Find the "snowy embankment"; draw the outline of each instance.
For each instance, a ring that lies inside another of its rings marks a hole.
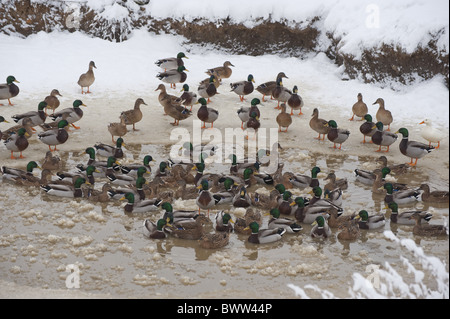
[[[342,79],[358,79],[368,83],[376,83],[396,89],[398,85],[416,83],[442,74],[448,87],[449,57],[449,3],[443,0],[421,1],[409,0],[395,1],[320,0],[311,3],[292,0],[268,1],[249,1],[245,2],[234,0],[216,3],[205,0],[184,1],[170,0],[136,1],[96,0],[74,0],[70,1],[34,0],[30,2],[22,0],[0,0],[4,10],[0,12],[0,27],[4,33],[25,36],[41,31],[68,30],[72,32],[76,30],[97,37],[114,41],[124,41],[131,38],[135,29],[142,29],[157,33],[167,33],[184,36],[184,43],[205,45],[210,44],[229,53],[253,55],[272,54],[305,58],[321,52],[342,68]],[[140,6],[135,2],[148,3]]]

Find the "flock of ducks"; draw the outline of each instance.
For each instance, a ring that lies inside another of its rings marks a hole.
[[[129,125],[134,130],[143,117],[140,107],[147,104],[140,98],[136,100],[134,108],[120,113],[119,122],[107,125],[114,145],[98,143],[87,148],[84,153],[90,157],[86,163],[78,163],[75,173],[61,171],[62,161],[52,153],[69,138],[70,128],[81,129],[75,123],[83,117],[81,106],[85,106],[81,100],[75,100],[72,107],[58,111],[60,93],[55,88],[38,106],[38,110],[11,116],[17,124],[0,134],[13,160],[15,151],[21,154],[28,146],[28,139],[39,127],[43,130],[36,135],[49,148],[41,166],[31,160],[24,169],[2,166],[3,179],[25,186],[36,186],[49,195],[63,197],[82,197],[95,202],[107,202],[119,199],[127,202],[123,208],[126,215],[162,211],[162,216],[155,222],[145,218],[142,231],[148,238],[161,239],[171,236],[199,241],[203,248],[219,248],[228,244],[231,232],[247,234],[249,243],[263,244],[281,240],[285,233],[299,233],[303,229],[301,224],[312,224],[310,236],[324,238],[332,236],[332,228],[340,228],[337,238],[350,240],[358,238],[361,229],[375,229],[385,226],[385,215],[371,215],[365,210],[343,217],[343,194],[348,187],[347,179],[338,179],[333,171],[321,183],[318,178],[320,167],[313,167],[308,176],[284,171],[282,162],[274,174],[263,173],[260,157],[267,156],[271,151],[260,152],[257,160],[240,162],[234,155],[228,173],[207,174],[205,158],[214,154],[214,149],[188,143],[183,146],[185,152],[190,155],[191,161],[187,163],[176,163],[170,160],[160,162],[155,172],[151,169],[152,156],[146,155],[142,162],[128,165],[119,163],[125,155],[122,148]],[[386,148],[386,153],[401,133],[400,152],[411,159],[409,164],[388,165],[386,156],[379,157],[380,168],[373,171],[355,170],[356,180],[372,186],[374,194],[383,194],[386,205],[391,210],[390,223],[413,225],[414,234],[429,236],[448,235],[445,226],[428,224],[432,214],[421,210],[398,212],[398,206],[420,200],[432,203],[449,203],[449,191],[431,191],[427,184],[423,184],[417,189],[407,185],[387,182],[385,178],[388,174],[399,175],[408,173],[418,160],[440,145],[443,134],[431,126],[431,121],[425,120],[419,124],[427,125],[421,134],[430,144],[408,140],[408,129],[400,128],[395,134],[389,131],[394,117],[385,107],[384,100],[380,98],[375,101],[379,108],[375,116],[377,122],[373,122],[360,92],[353,107],[351,121],[358,117],[366,121],[359,127],[366,143],[366,136],[374,144]],[[231,77],[233,64],[227,61],[221,66],[206,70],[208,77],[198,85],[197,92],[190,91],[183,59],[188,59],[181,51],[176,57],[157,60],[156,65],[163,69],[157,76],[162,82],[169,83],[172,89],[183,82],[182,95],[169,95],[164,84],[160,84],[155,91],[160,91],[158,101],[163,107],[165,114],[173,118],[175,125],[191,116],[194,105],[200,104],[197,114],[205,129],[207,122],[212,128],[220,113],[208,106],[223,80]],[[295,85],[292,92],[283,86],[283,79],[288,77],[281,71],[274,80],[255,86],[253,75],[249,74],[246,80],[230,83],[230,91],[238,95],[241,102],[255,90],[262,94],[262,99],[253,98],[248,106],[242,106],[237,112],[242,129],[253,128],[256,132],[260,126],[260,112],[258,105],[268,97],[277,101],[279,112],[276,119],[280,131],[287,132],[295,113],[301,116],[304,103]],[[319,117],[319,111],[316,107],[308,124],[318,135],[319,140],[329,139],[339,150],[351,132],[338,126],[335,120],[325,120]],[[19,92],[14,76],[8,76],[6,84],[0,85],[0,99],[8,99],[8,104]],[[95,63],[91,61],[87,72],[81,75],[78,82],[82,94],[88,94],[95,79],[93,71]],[[173,210],[172,201],[177,198],[195,199],[198,210]],[[246,209],[245,216],[234,220],[229,212],[231,207]],[[294,197],[289,189],[310,190],[311,196]],[[269,189],[269,195],[253,191],[255,184]],[[191,158],[195,148],[200,148],[202,154],[198,160]],[[267,227],[263,228],[263,210],[268,212]],[[41,168],[41,177],[36,177],[32,171]],[[217,210],[214,219],[210,218],[210,210]],[[214,225],[214,232],[204,231],[209,226]],[[9,122],[0,115],[0,122]],[[439,143],[435,148],[431,143]],[[48,117],[53,121],[46,123]]]

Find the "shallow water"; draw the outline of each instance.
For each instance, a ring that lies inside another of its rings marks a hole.
[[[0,272],[2,280],[20,285],[48,289],[66,289],[67,265],[76,264],[80,270],[80,291],[94,293],[107,294],[112,297],[143,298],[296,298],[295,294],[288,284],[299,286],[314,285],[338,298],[347,298],[354,284],[352,276],[355,272],[368,277],[366,266],[379,265],[382,269],[387,261],[407,283],[414,284],[417,280],[400,259],[402,255],[425,274],[420,282],[430,290],[443,293],[432,269],[425,269],[412,252],[386,238],[383,232],[388,229],[401,239],[410,238],[429,256],[434,256],[444,264],[447,274],[447,294],[448,288],[449,238],[431,239],[413,236],[412,227],[391,225],[388,221],[383,230],[361,231],[361,238],[355,241],[339,241],[336,236],[339,230],[333,228],[333,236],[325,241],[309,237],[310,225],[303,224],[303,230],[297,234],[285,234],[281,242],[257,246],[248,243],[243,235],[231,234],[229,245],[222,249],[214,250],[201,249],[197,241],[182,240],[170,237],[164,240],[150,240],[142,235],[142,222],[146,217],[156,221],[162,212],[124,215],[122,202],[92,203],[84,199],[62,199],[49,196],[35,188],[14,186],[4,181],[0,186],[2,197],[0,220]],[[347,178],[350,186],[344,193],[344,216],[364,208],[371,213],[387,213],[381,196],[372,196],[371,187],[356,181],[353,172],[355,168],[374,168],[375,164],[364,157],[337,154],[332,157],[291,148],[280,150],[280,156],[285,165],[284,170],[308,174],[307,170],[314,165],[321,167],[319,178],[322,186],[327,172],[334,170],[339,178]],[[152,155],[158,162],[168,157],[170,147],[161,145],[128,145],[126,150],[130,156],[127,160],[143,158],[146,154]],[[449,187],[434,171],[421,170],[422,174],[412,173],[399,177],[398,181],[417,186],[424,181],[429,182],[432,188]],[[448,204],[440,207],[424,206],[421,201],[407,207],[426,208],[434,214],[431,223],[448,223]],[[70,151],[65,159],[68,168],[87,161],[87,155]],[[174,208],[197,209],[195,200],[184,201],[174,200]],[[322,291],[307,290],[310,298],[327,297]],[[229,166],[214,164],[206,169],[226,172]],[[243,209],[230,209],[233,219],[243,215]],[[294,194],[311,196],[305,191],[292,190]],[[396,291],[387,291],[386,296],[396,297]],[[264,226],[268,219],[265,215]]]

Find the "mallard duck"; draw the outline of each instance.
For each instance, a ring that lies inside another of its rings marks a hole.
[[[89,155],[89,159],[86,165],[87,166],[92,165],[96,167],[102,173],[97,176],[102,177],[106,177],[106,173],[113,173],[114,171],[118,171],[120,170],[120,166],[115,157],[111,156],[105,161],[100,161],[96,160],[96,152],[94,148],[93,147],[90,147],[86,148],[85,153]],[[80,164],[76,167],[82,171],[85,170],[85,166],[82,164]]]
[[[365,210],[360,210],[358,214],[355,218],[358,222],[358,225],[360,229],[376,229],[384,226],[386,222],[385,219],[384,215],[371,215],[369,216],[368,212]]]
[[[271,218],[268,222],[268,228],[270,229],[274,229],[283,228],[285,229],[287,233],[296,233],[302,230],[302,226],[298,225],[293,219],[282,217],[284,218],[280,218],[280,213],[279,209],[275,208],[274,208],[270,210],[270,214]]]
[[[216,78],[212,75],[211,75],[208,83],[201,83],[197,89],[198,93],[202,98],[207,99],[207,103],[211,102],[210,98],[219,93],[215,84],[216,82]]]
[[[120,119],[124,118],[126,126],[127,125],[133,125],[133,131],[137,131],[136,127],[135,129],[135,124],[142,120],[143,114],[141,110],[140,109],[140,105],[143,105],[141,104],[147,105],[142,98],[138,98],[135,102],[134,108],[133,109],[121,112],[120,117]]]
[[[278,200],[278,205],[277,209],[279,210],[280,214],[285,215],[291,215],[294,209],[290,206],[292,206],[291,204],[293,201],[292,197],[292,193],[289,191],[285,191]]]
[[[32,171],[36,168],[40,168],[36,161],[29,161],[26,166],[26,170],[20,169],[21,168],[16,168],[4,166],[2,166],[2,178],[6,180],[12,181],[16,181],[16,180],[24,177],[25,176],[34,176]]]
[[[246,212],[242,218],[237,218],[234,224],[234,232],[239,234],[250,235],[251,231],[249,227],[250,223],[255,222],[257,222],[259,226],[262,222],[263,217],[260,211],[255,210],[252,208],[247,208]]]
[[[276,120],[276,121],[279,127],[279,132],[283,131],[281,130],[282,126],[286,128],[284,132],[287,132],[288,128],[292,123],[292,116],[288,113],[286,111],[286,105],[287,104],[283,103],[281,105],[281,112],[277,115]]]
[[[158,73],[157,76],[160,80],[164,82],[169,83],[171,88],[175,88],[176,90],[176,84],[179,83],[184,83],[187,78],[187,74],[183,71],[189,71],[184,67],[186,66],[179,66],[175,69],[167,70],[168,71]]]
[[[340,240],[354,240],[358,239],[360,235],[360,231],[358,225],[355,220],[349,220],[344,222],[338,227],[342,230],[337,234],[337,238]]]
[[[246,81],[240,81],[232,83],[230,83],[231,91],[232,92],[236,93],[239,97],[241,102],[243,102],[245,96],[250,94],[254,91],[254,87],[253,83],[256,83],[252,74],[249,74]]]
[[[44,158],[42,165],[42,169],[47,169],[53,171],[51,170],[56,170],[60,169],[62,165],[61,158],[58,156],[54,156],[51,151],[47,151]]]
[[[308,187],[314,187],[319,185],[319,181],[317,176],[321,171],[319,167],[316,166],[311,169],[311,176],[299,174],[291,174],[289,178],[288,179],[289,181],[294,187],[302,189]]]
[[[213,74],[199,82],[199,87],[202,86],[206,86],[206,87],[211,83],[209,82],[213,82],[217,90],[220,85],[221,85],[221,82],[219,78],[216,74]]]
[[[324,180],[329,182],[324,186],[323,190],[325,191],[329,190],[329,191],[339,188],[342,190],[344,190],[348,189],[348,182],[346,178],[343,178],[337,179],[336,175],[334,172],[330,172]]]
[[[413,228],[413,235],[424,236],[436,237],[439,236],[448,236],[448,230],[446,226],[442,225],[427,224],[423,225],[421,223],[423,219],[419,212],[414,214],[409,217],[416,222]]]
[[[247,238],[248,242],[256,244],[261,244],[272,243],[281,240],[283,235],[286,233],[286,229],[284,228],[266,229],[259,229],[260,225],[256,222],[251,222],[247,228],[251,229],[251,235]]]
[[[172,225],[169,225],[164,228],[166,232],[168,232],[171,236],[182,239],[193,240],[198,240],[205,234],[204,225],[205,225],[211,222],[208,217],[203,215],[199,215],[195,220],[195,222],[189,223],[184,224],[183,227],[176,227]]]
[[[299,110],[298,116],[303,114],[301,110],[301,109],[304,105],[303,99],[302,98],[298,93],[298,87],[295,85],[293,88],[292,93],[287,102],[290,108],[291,106],[291,111],[290,115],[294,115],[293,111],[295,110]]]
[[[363,143],[366,143],[366,139],[365,141],[366,136],[368,137],[372,137],[376,131],[376,128],[375,123],[372,122],[372,116],[369,114],[365,114],[363,118],[363,119],[367,121],[362,124],[361,125],[359,129],[360,131],[363,135]]]
[[[260,120],[256,112],[254,111],[253,110],[250,114],[250,117],[245,126],[245,128],[248,128],[253,129],[254,133],[254,135],[253,139],[256,139],[257,132],[261,125]],[[247,140],[249,137],[247,134],[246,136]]]
[[[117,159],[123,158],[124,154],[122,148],[125,144],[124,145],[124,141],[122,138],[118,138],[115,146],[109,145],[104,143],[100,143],[100,142],[95,144],[94,147],[98,156],[108,157],[112,156],[116,158]]]
[[[32,135],[34,130],[33,128],[32,119],[30,118],[24,118],[22,122],[22,124],[15,125],[2,132],[0,130],[0,138],[4,140],[5,140],[12,134],[17,134],[18,130],[22,128],[24,128],[28,134],[27,138],[30,138]],[[8,121],[4,120],[5,123],[9,123]],[[1,118],[0,116],[0,120],[1,122]]]
[[[22,128],[18,130],[17,134],[13,134],[8,137],[4,143],[6,147],[10,152],[11,150],[11,159],[16,159],[15,155],[14,157],[14,152],[20,152],[20,154],[19,158],[25,158],[23,157],[22,152],[28,148],[29,144],[28,140],[26,136],[28,134],[25,129],[26,128]]]
[[[205,73],[211,76],[212,75],[217,75],[219,78],[221,82],[222,80],[230,77],[232,73],[232,68],[231,70],[230,66],[234,67],[234,65],[229,61],[225,61],[223,64],[223,66],[217,67],[212,68],[207,70]]]
[[[385,103],[383,99],[382,98],[378,98],[373,104],[373,105],[378,104],[379,108],[376,114],[376,119],[378,122],[382,122],[384,126],[388,125],[387,131],[390,131],[390,126],[393,121],[393,117],[391,112],[390,111],[385,109]]]
[[[354,172],[356,176],[356,179],[361,182],[368,185],[373,185],[377,177],[375,171],[371,171],[360,169],[355,169]],[[383,180],[390,171],[389,168],[386,167],[381,170],[382,174],[382,175]]]
[[[166,88],[164,84],[159,84],[155,91],[160,91],[158,98],[159,103],[164,107],[167,105],[174,105],[181,106],[183,102],[181,98],[175,95],[169,94],[167,92]]]
[[[87,106],[80,100],[75,100],[73,103],[73,107],[71,108],[66,108],[49,116],[56,122],[58,122],[64,119],[71,125],[76,129],[77,129],[81,128],[73,124],[80,120],[83,116],[83,112],[80,106]]]
[[[410,189],[400,190],[394,191],[393,185],[390,183],[385,183],[383,187],[387,192],[384,199],[386,203],[395,202],[399,205],[412,203],[418,200],[420,193],[418,190]]]
[[[48,103],[47,104],[46,110],[48,109],[53,110],[53,114],[55,113],[55,109],[59,108],[60,102],[57,96],[62,96],[58,90],[57,89],[53,89],[50,94],[50,95],[45,97],[44,102]]]
[[[234,222],[230,214],[225,212],[222,210],[217,213],[215,217],[216,224],[215,229],[216,231],[225,232],[232,232],[233,230],[233,225],[232,225]]]
[[[229,233],[223,232],[218,232],[209,234],[203,234],[201,238],[199,240],[199,246],[205,249],[216,249],[225,247],[229,242]]]
[[[199,214],[201,210],[201,209],[206,210],[208,210],[208,215],[209,217],[209,212],[211,208],[215,205],[215,201],[213,196],[211,192],[209,190],[209,184],[207,180],[202,180],[200,185],[197,187],[200,191],[201,190],[198,196],[197,195],[196,203],[199,208]]]
[[[189,86],[188,84],[184,84],[181,91],[183,92],[180,98],[182,101],[182,105],[187,108],[188,107],[190,107],[190,111],[192,111],[192,108],[196,101],[198,100],[197,95],[195,92],[189,91]]]
[[[425,124],[425,126],[421,131],[421,136],[426,140],[429,142],[429,146],[431,146],[431,143],[435,143],[439,144],[435,147],[435,149],[439,149],[440,145],[440,141],[445,137],[444,131],[436,128],[432,126],[432,121],[429,119],[425,119],[425,120],[419,123],[420,124]]]
[[[20,90],[18,86],[14,84],[14,82],[19,83],[14,76],[8,76],[6,80],[6,83],[2,84],[0,84],[0,100],[8,99],[9,105],[12,106],[15,105],[11,103],[10,99],[18,95]],[[4,104],[0,104],[1,107]]]
[[[234,183],[236,182],[230,178],[226,178],[223,184],[225,188],[225,190],[223,191],[217,192],[213,194],[216,204],[225,204],[232,203],[233,200],[236,194],[235,193],[233,189],[233,186],[237,186],[238,184]]]
[[[81,88],[81,93],[84,94],[91,93],[88,88],[94,83],[95,79],[93,68],[97,68],[94,62],[95,61],[90,61],[88,71],[85,73],[81,74],[77,83]],[[86,92],[83,91],[84,87],[88,87]]]
[[[385,177],[386,179],[386,175],[390,173],[390,169],[387,167],[382,168],[384,169],[376,169],[372,172],[374,173],[376,177],[374,182],[373,183],[372,188],[372,192],[375,194],[384,194],[385,196],[385,191],[383,187],[386,182]],[[403,190],[407,190],[408,188],[406,184],[398,183],[391,183],[394,189],[394,191]]]
[[[245,187],[241,187],[238,193],[236,193],[236,194],[232,200],[232,205],[235,207],[242,207],[246,208],[250,206],[251,206],[251,199]]]
[[[309,123],[310,128],[317,132],[319,135],[317,139],[322,140],[324,140],[326,135],[327,135],[329,130],[328,121],[327,121],[323,119],[319,118],[319,111],[316,107],[313,111],[312,117]],[[323,138],[319,137],[323,134]]]
[[[252,206],[258,207],[267,209],[266,208],[270,209],[274,208],[278,206],[278,196],[280,196],[278,190],[274,189],[268,195],[264,194],[262,194],[256,191],[250,194],[252,195],[250,195],[252,202]]]
[[[273,98],[278,101],[277,107],[274,108],[278,109],[280,108],[280,102],[285,103],[288,101],[292,94],[292,92],[283,86],[282,79],[280,78],[281,79],[277,79],[277,83],[275,88],[273,89],[272,94]]]
[[[38,135],[39,140],[44,143],[48,145],[50,151],[57,151],[57,145],[60,145],[65,143],[68,139],[69,135],[66,130],[65,127],[69,124],[66,120],[62,120],[58,122],[58,127],[57,129],[40,132]],[[52,150],[51,146],[54,146],[54,149]]]
[[[264,103],[265,101],[265,96],[271,96],[272,99],[272,94],[273,90],[277,85],[277,83],[278,79],[287,78],[288,78],[285,74],[284,72],[280,72],[277,76],[275,81],[270,81],[263,83],[256,87],[256,90],[263,95],[262,100]]]
[[[204,98],[200,98],[198,101],[201,105],[197,113],[197,117],[203,122],[203,126],[200,128],[206,128],[206,123],[211,123],[211,128],[213,128],[213,124],[217,119],[219,115],[219,113],[217,110],[207,107],[207,102]]]
[[[334,189],[328,189],[324,190],[324,197],[325,199],[330,201],[333,204],[337,206],[341,206],[342,204],[342,202],[343,192],[341,188],[338,187]]]
[[[127,186],[134,185],[136,181],[136,177],[120,174],[110,173],[106,173],[106,176],[112,185]],[[143,166],[139,167],[137,173],[137,178],[139,177],[143,177],[143,176],[147,171],[147,169]]]
[[[323,192],[321,188],[322,187],[316,186],[312,189],[313,196],[310,200],[308,206],[314,206],[314,205],[326,207],[328,206],[332,208],[337,210],[339,212],[343,211],[343,210],[340,206],[335,204],[330,200],[321,198]]]
[[[419,188],[419,189],[423,191],[421,195],[422,202],[439,203],[448,203],[449,201],[449,191],[439,190],[430,191],[430,186],[427,184],[421,184]]]
[[[168,115],[174,119],[174,123],[170,123],[175,126],[178,126],[180,121],[186,119],[192,115],[192,112],[180,104],[179,105],[176,101],[171,103],[164,103],[164,111],[166,115]]]
[[[120,122],[113,122],[108,124],[107,128],[110,134],[111,134],[113,144],[117,142],[114,140],[114,136],[118,136],[121,138],[128,132],[127,127],[125,122],[125,118],[121,117],[120,120]]]
[[[102,203],[109,202],[111,198],[108,192],[110,189],[111,191],[111,185],[108,183],[104,183],[101,189],[100,190],[96,190],[91,187],[88,187],[86,192],[85,192],[87,199],[95,203],[100,202]],[[82,186],[82,187],[86,184],[83,184]]]
[[[47,117],[44,110],[47,106],[46,102],[43,101],[38,104],[38,111],[32,111],[20,114],[13,115],[12,117],[14,121],[20,125],[23,125],[23,120],[27,118],[31,119],[32,123],[32,127],[35,126],[40,125],[44,123]]]
[[[179,52],[176,57],[164,58],[160,59],[155,62],[156,65],[161,68],[165,71],[173,69],[176,69],[181,66],[184,66],[184,63],[183,58],[189,59],[188,58],[183,52]]]
[[[387,167],[389,168],[391,174],[398,175],[404,174],[410,171],[410,166],[406,164],[398,164],[388,165],[388,161],[386,156],[382,155],[377,160],[378,163],[380,163],[382,168]]]
[[[411,166],[416,166],[418,159],[423,157],[431,152],[434,148],[433,146],[429,146],[420,142],[407,140],[409,135],[407,128],[400,128],[396,133],[402,134],[403,138],[399,145],[400,152],[407,157],[411,158],[411,160],[408,164]],[[413,159],[416,161],[413,163]]]
[[[243,106],[237,111],[238,115],[241,120],[241,129],[245,130],[244,129],[244,123],[247,123],[250,118],[250,113],[255,112],[256,112],[257,116],[260,117],[260,111],[257,105],[261,104],[260,103],[260,99],[254,98],[251,102],[251,106],[249,107]]]
[[[363,97],[361,93],[358,93],[357,97],[357,101],[352,107],[352,112],[353,114],[352,117],[348,120],[353,121],[354,119],[355,114],[358,117],[365,117],[365,116],[368,112],[368,108],[366,104],[366,103],[363,102]]]
[[[329,209],[321,215],[328,217],[327,222],[330,228],[338,228],[342,226],[345,223],[355,218],[356,214],[357,213],[355,213],[348,215],[343,215],[343,212],[339,212],[332,208],[330,209]]]
[[[153,239],[164,239],[167,237],[164,231],[164,227],[168,224],[167,223],[165,219],[160,219],[155,223],[149,220],[150,219],[145,219],[143,223],[143,234],[147,237]]]
[[[391,209],[390,221],[393,223],[405,225],[414,225],[415,221],[410,217],[416,214],[421,217],[422,221],[427,222],[432,218],[432,214],[425,211],[406,211],[399,213],[398,210],[398,204],[394,202],[389,202],[391,203],[388,203],[387,207]]]
[[[159,164],[157,171],[155,173],[155,177],[164,177],[162,178],[169,176],[169,172],[171,168],[170,167],[168,163],[169,162],[163,161]]]
[[[80,177],[78,177],[75,181],[73,185],[67,185],[53,184],[41,185],[40,188],[46,192],[49,195],[61,197],[77,198],[83,196],[81,188],[82,184],[86,183],[90,183],[84,178]]]
[[[155,198],[151,199],[147,199],[140,201],[135,201],[135,195],[131,192],[124,194],[126,195],[121,198],[121,200],[125,200],[126,199],[128,201],[124,208],[125,213],[145,213],[153,211],[158,210],[160,205],[162,201],[159,199]]]
[[[259,169],[259,164],[258,160],[254,161],[249,161],[249,159],[247,158],[239,159],[239,163],[236,154],[230,154],[228,158],[232,161],[230,169],[230,174],[236,175],[244,173],[245,169],[250,168],[255,170]]]
[[[125,165],[120,165],[120,169],[122,173],[131,176],[137,177],[138,171],[139,168],[143,166],[146,168],[146,174],[150,174],[152,171],[150,164],[151,162],[155,162],[155,161],[151,155],[145,155],[141,163],[132,163]]]
[[[373,128],[377,128],[374,134],[372,135],[371,140],[373,144],[378,145],[379,145],[379,149],[375,152],[381,152],[381,148],[382,146],[386,146],[387,148],[385,152],[389,151],[390,144],[391,146],[397,139],[398,138],[397,133],[393,133],[386,131],[383,130],[383,123],[379,121],[380,122],[377,122]]]
[[[339,149],[341,149],[342,143],[344,143],[348,138],[350,134],[350,130],[338,128],[337,123],[333,120],[329,120],[331,121],[328,121],[329,130],[327,136],[328,140],[329,140],[334,143],[333,149],[334,148],[336,148],[336,144],[339,144]]]
[[[324,216],[320,215],[321,216],[317,216],[315,220],[312,224],[312,228],[310,232],[311,237],[316,238],[326,238],[331,236],[332,234],[331,228],[329,226]]]
[[[165,202],[161,204],[161,208],[164,210],[163,219],[167,220],[168,223],[176,227],[183,227],[183,225],[187,223],[191,223],[195,222],[195,219],[200,215],[194,210],[173,210],[173,206],[168,202]]]
[[[77,173],[64,172],[58,171],[56,174],[59,178],[55,184],[74,185],[75,181],[80,177],[82,177],[86,179],[89,183],[89,185],[95,185],[95,181],[94,172],[98,172],[98,170],[93,166],[91,165],[86,167],[86,170],[82,171],[79,170]]]

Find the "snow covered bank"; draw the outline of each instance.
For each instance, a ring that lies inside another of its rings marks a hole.
[[[84,0],[70,1],[40,0],[0,0],[3,10],[0,10],[0,26],[3,33],[25,36],[41,31],[49,32],[55,30],[81,31],[93,36],[114,41],[123,41],[129,39],[135,29],[144,29],[151,32],[177,34],[185,37],[185,42],[195,44],[212,44],[217,49],[225,50],[230,53],[252,55],[273,54],[306,58],[311,53],[323,52],[343,68],[343,78],[359,79],[365,82],[377,82],[387,86],[392,80],[405,84],[416,83],[439,74],[444,76],[448,88],[449,58],[449,3],[443,0],[423,1],[411,0],[391,1],[321,0],[313,3],[284,0],[277,1],[276,5],[271,1],[241,1],[233,0],[217,3],[204,0],[186,1],[168,0],[170,1],[154,0],[145,5],[137,5],[145,1]]]

